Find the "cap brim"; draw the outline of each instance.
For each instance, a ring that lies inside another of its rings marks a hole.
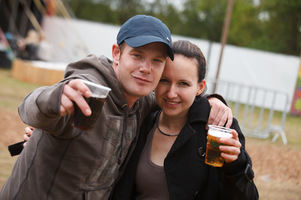
[[[152,43],[156,42],[160,42],[166,44],[168,51],[168,55],[172,61],[173,59],[174,61],[174,54],[170,46],[168,41],[165,41],[161,38],[153,36],[147,36],[143,35],[145,36],[139,36],[130,38],[123,40],[131,47],[138,47]]]

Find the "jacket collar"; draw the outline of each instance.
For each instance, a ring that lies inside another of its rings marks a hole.
[[[208,101],[205,97],[197,97],[191,107],[189,111],[189,116],[188,121],[182,129],[178,137],[172,147],[168,154],[170,154],[180,147],[196,133],[196,130],[192,127],[194,127],[193,124],[200,123],[206,124],[207,123],[210,111],[210,105]]]
[[[198,98],[197,96],[189,111],[189,113],[188,124],[192,124],[198,122],[203,122],[207,123],[209,115],[211,108],[209,102],[206,97],[200,96]]]

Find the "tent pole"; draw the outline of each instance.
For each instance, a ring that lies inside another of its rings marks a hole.
[[[221,42],[221,50],[219,59],[218,66],[215,79],[213,90],[213,93],[215,93],[216,89],[216,87],[219,75],[221,64],[223,54],[223,50],[226,43],[227,42],[228,32],[230,24],[231,17],[233,4],[234,0],[228,0],[228,3],[226,15],[224,22],[222,35]]]

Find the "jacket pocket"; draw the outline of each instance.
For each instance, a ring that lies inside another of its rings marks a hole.
[[[135,136],[137,126],[135,118],[131,119],[130,117],[127,121],[126,131],[126,135],[122,137],[123,129],[123,117],[110,117],[106,125],[106,129],[102,134],[102,140],[99,146],[100,150],[99,155],[96,161],[88,180],[88,184],[102,184],[102,182],[104,186],[111,186],[118,175],[120,166],[127,153],[131,143]],[[122,158],[121,162],[118,162],[120,158]]]

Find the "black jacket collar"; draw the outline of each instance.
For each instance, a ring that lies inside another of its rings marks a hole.
[[[200,96],[198,98],[197,96],[189,111],[189,116],[188,123],[191,124],[195,123],[196,122],[203,122],[207,123],[211,107],[210,109],[210,105],[209,102],[206,97]]]

